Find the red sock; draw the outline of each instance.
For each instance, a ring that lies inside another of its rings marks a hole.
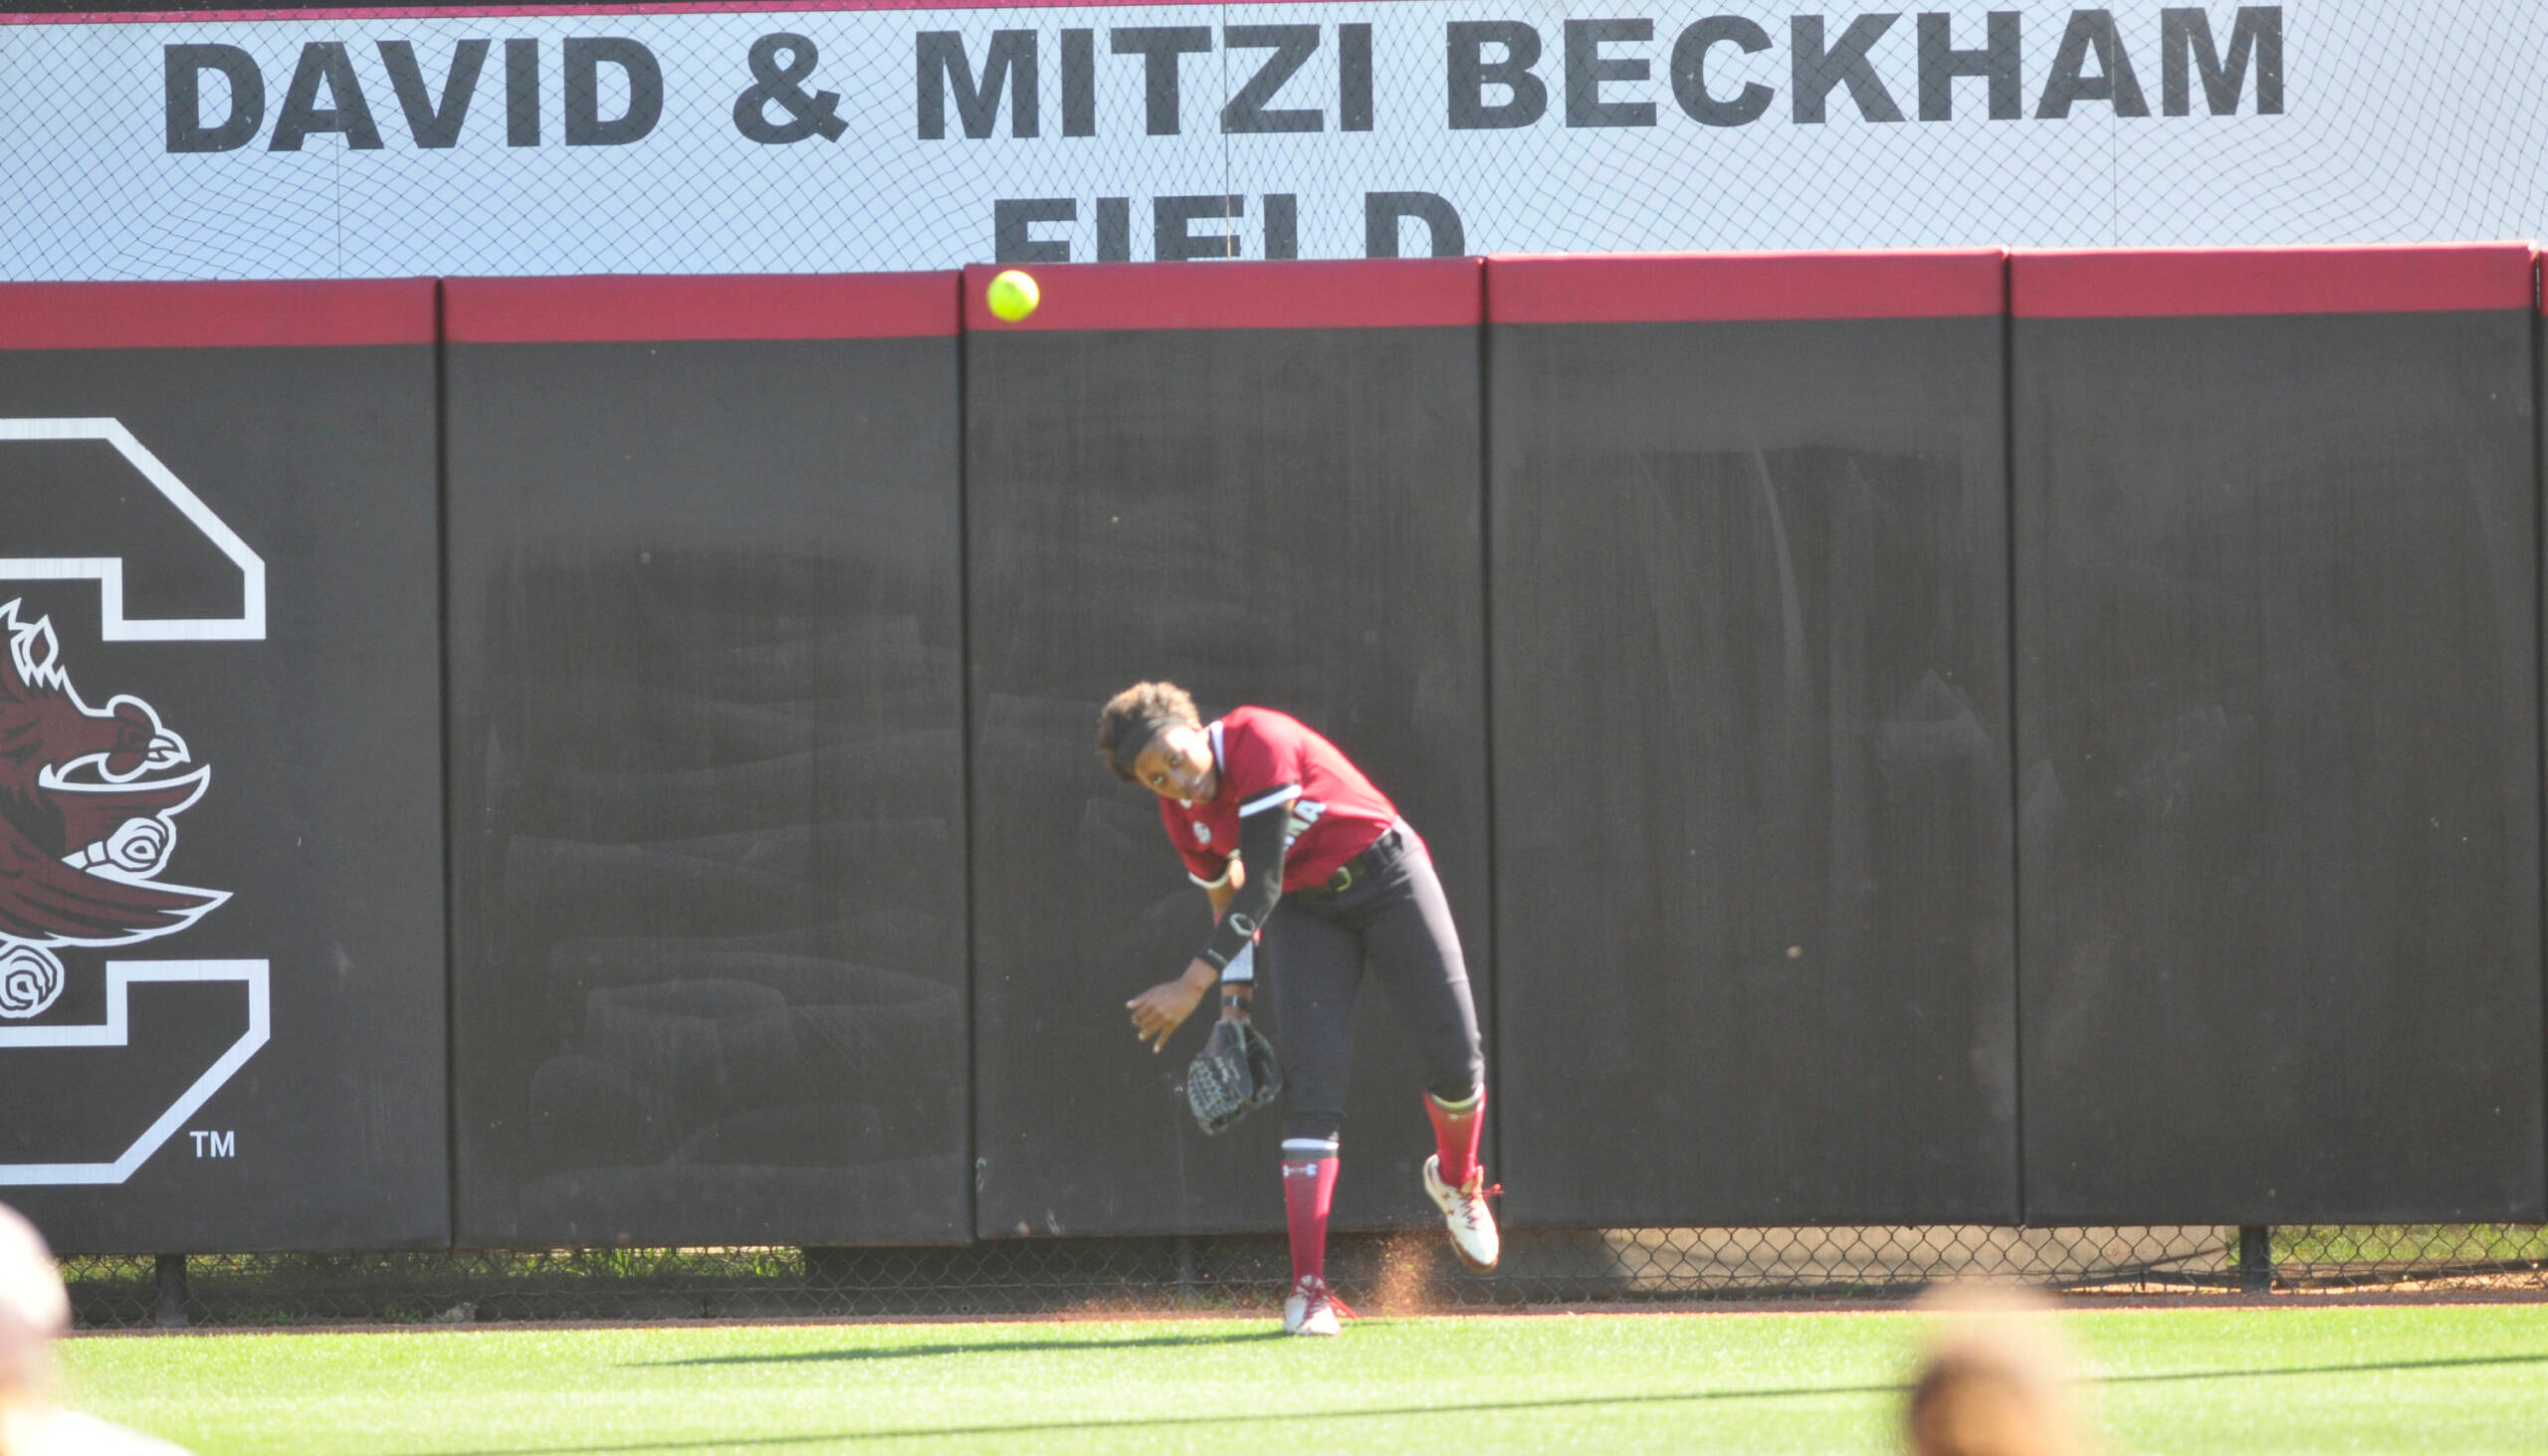
[[[1322,1140],[1286,1140],[1282,1167],[1294,1281],[1314,1276],[1324,1282],[1324,1256],[1328,1224],[1339,1164],[1334,1142]]]
[[[1475,1169],[1485,1104],[1485,1090],[1483,1084],[1464,1102],[1446,1105],[1428,1092],[1424,1101],[1436,1135],[1439,1176],[1454,1189],[1466,1181]]]

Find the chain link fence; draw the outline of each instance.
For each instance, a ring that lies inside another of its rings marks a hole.
[[[1043,1316],[1273,1310],[1289,1282],[1286,1246],[1279,1235],[1024,1240],[951,1248],[731,1248],[69,1257],[62,1266],[83,1328],[300,1326],[330,1323],[441,1324],[566,1320],[633,1321],[771,1318]],[[2017,1283],[2084,1296],[2269,1292],[2299,1297],[2369,1290],[2548,1295],[2548,1224],[2127,1227],[2031,1229],[1970,1226],[1512,1230],[1495,1275],[1464,1272],[1433,1230],[1337,1236],[1329,1264],[1343,1297],[1370,1314],[1483,1311],[1533,1306],[1637,1306],[1777,1299],[1895,1299],[1944,1280]]]
[[[2548,225],[2548,41],[2528,0],[2320,0],[2304,5],[1937,0],[1912,14],[1831,5],[1589,0],[1332,0],[1328,3],[1061,5],[932,9],[764,4],[558,7],[554,10],[226,11],[200,17],[0,16],[0,278],[18,280],[923,270],[973,262],[1948,246],[2242,245],[2532,237]]]

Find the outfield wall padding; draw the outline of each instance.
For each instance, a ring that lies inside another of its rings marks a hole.
[[[464,1244],[949,1242],[969,1237],[956,277],[943,274],[884,278],[465,280],[448,285],[449,520],[458,1233]]]
[[[1489,260],[1491,580],[1504,1207],[1515,1222],[1594,1225],[2012,1221],[2017,1215],[2008,736],[2001,253]]]
[[[979,1231],[985,1236],[1280,1229],[1279,1111],[1213,1141],[1196,1131],[1178,1090],[1202,1017],[1156,1056],[1135,1044],[1125,1000],[1183,969],[1205,940],[1209,908],[1165,837],[1154,798],[1110,776],[1093,753],[1097,711],[1111,694],[1141,679],[1168,678],[1193,691],[1207,716],[1247,702],[1285,709],[1328,735],[1369,772],[1427,840],[1458,922],[1481,1007],[1491,1007],[1479,481],[1479,263],[1441,261],[1038,269],[1045,304],[1022,325],[1001,325],[980,305],[986,269],[967,278],[966,416]],[[1337,1214],[1341,1227],[1416,1222],[1429,1215],[1417,1171],[1431,1144],[1410,1045],[1377,993],[1360,1005]],[[1268,976],[1281,975],[1281,945],[1267,944]]]
[[[1216,1141],[1193,1128],[1179,1086],[1210,1009],[1155,1057],[1134,1044],[1124,1001],[1186,964],[1208,925],[1148,796],[1095,761],[1098,705],[1141,677],[1296,713],[1366,766],[1428,841],[1463,935],[1489,1047],[1491,1167],[1516,1225],[2460,1222],[2548,1218],[2543,1033],[2538,312],[2527,245],[2258,252],[1772,255],[1048,267],[1030,319],[992,319],[971,274],[0,287],[0,1188],[67,1251],[900,1243],[1280,1229],[1279,1109]],[[1380,994],[1360,1006],[1338,1226],[1436,1228],[1416,1172],[1430,1146],[1411,1045]],[[199,919],[51,931],[20,885],[74,860],[135,889],[200,887]]]
[[[37,1011],[10,986],[0,1026],[0,1197],[30,1213],[60,1251],[337,1249],[441,1245],[449,1240],[435,436],[436,284],[410,282],[0,286],[0,474],[9,495],[0,603],[16,602],[1,700],[0,931],[13,972],[41,950],[62,966],[60,999]],[[103,911],[70,930],[62,908],[112,900],[113,878],[227,895],[188,922]],[[72,702],[164,740],[161,751],[120,758]],[[95,842],[114,850],[62,899],[64,862]],[[140,973],[114,997],[108,962]]]
[[[2538,611],[2531,255],[2526,245],[2209,253],[2018,253],[2013,261],[2021,1039],[2027,1219],[2041,1223],[2242,1223],[2536,1219],[2543,1216]]]

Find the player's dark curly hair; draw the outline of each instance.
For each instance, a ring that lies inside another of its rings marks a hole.
[[[1180,724],[1199,726],[1200,719],[1191,695],[1169,682],[1141,682],[1115,695],[1101,710],[1096,748],[1103,764],[1122,782],[1134,782],[1133,762],[1163,729]]]

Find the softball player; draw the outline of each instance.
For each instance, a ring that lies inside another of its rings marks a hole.
[[[1169,683],[1141,683],[1115,696],[1101,713],[1098,749],[1110,771],[1159,795],[1165,829],[1214,908],[1215,926],[1203,949],[1179,977],[1158,984],[1128,1002],[1137,1036],[1157,1051],[1217,982],[1223,1020],[1245,1019],[1262,953],[1281,1031],[1288,1098],[1282,1169],[1294,1278],[1283,1319],[1287,1334],[1338,1334],[1338,1307],[1323,1276],[1326,1233],[1335,1182],[1355,997],[1367,966],[1414,1033],[1426,1074],[1426,1106],[1439,1149],[1423,1166],[1424,1189],[1442,1211],[1457,1256],[1473,1270],[1493,1268],[1501,1246],[1477,1149],[1484,1107],[1483,1055],[1473,1004],[1454,925],[1424,843],[1355,765],[1323,736],[1283,713],[1245,706],[1206,726],[1186,693]]]

